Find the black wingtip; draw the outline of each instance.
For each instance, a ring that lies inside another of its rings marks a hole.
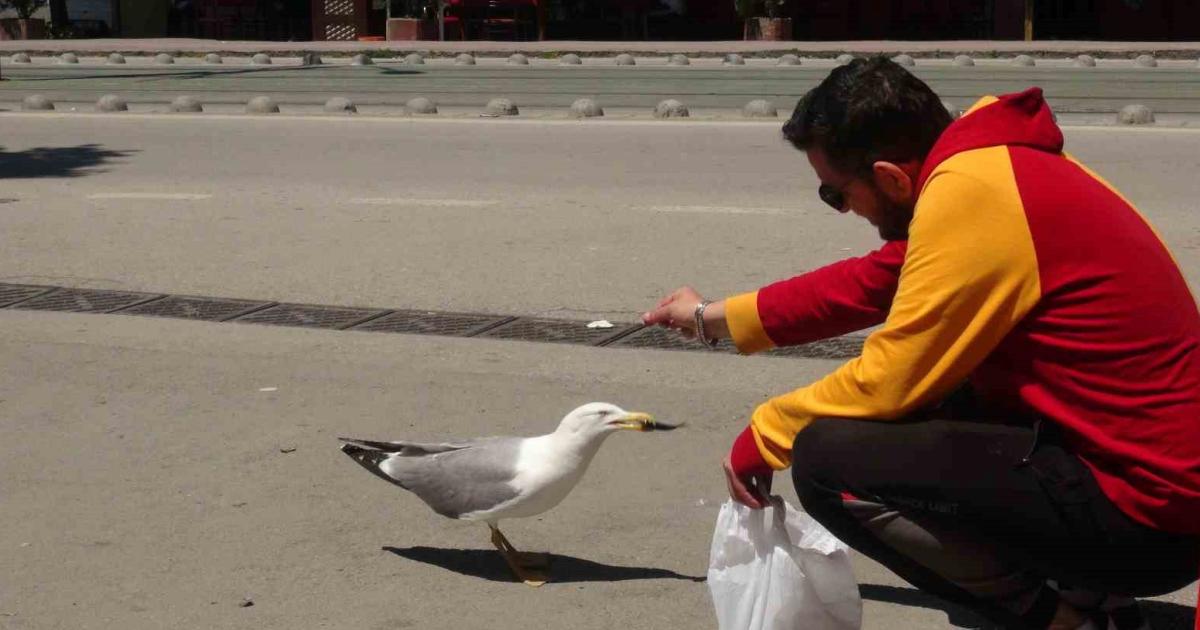
[[[386,474],[381,468],[381,463],[392,455],[386,452],[366,448],[350,443],[345,443],[339,449],[365,469],[375,475],[393,484],[400,485],[397,480]]]

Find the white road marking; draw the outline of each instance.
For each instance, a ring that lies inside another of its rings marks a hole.
[[[732,214],[743,215],[747,214],[762,215],[797,215],[803,212],[798,209],[792,209],[765,207],[712,206],[702,206],[682,205],[678,206],[668,205],[643,206],[643,210],[665,213],[692,213],[715,214]]]
[[[97,200],[123,199],[134,200],[183,200],[188,201],[212,199],[212,194],[192,193],[159,193],[137,192],[114,192],[112,193],[97,193],[86,196],[88,199]]]
[[[443,199],[437,198],[352,198],[347,202],[358,205],[388,205],[411,206],[458,207],[474,208],[491,206],[499,204],[498,200]]]

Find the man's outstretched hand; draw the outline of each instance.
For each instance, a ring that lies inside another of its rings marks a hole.
[[[642,322],[646,325],[659,325],[674,329],[689,337],[695,336],[695,328],[694,315],[696,307],[703,299],[699,293],[690,287],[686,286],[676,290],[658,302],[655,308],[642,315]]]
[[[644,325],[661,325],[678,331],[687,338],[696,337],[695,309],[703,301],[703,297],[691,287],[685,286],[673,292],[658,303],[655,308],[643,314],[642,319]],[[704,311],[704,332],[711,339],[729,338],[730,333],[725,316],[725,301],[713,301]]]

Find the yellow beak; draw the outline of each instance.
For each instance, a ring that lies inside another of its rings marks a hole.
[[[640,412],[631,412],[622,417],[615,425],[620,429],[633,430],[645,432],[654,431],[667,431],[675,429],[682,425],[675,425],[667,424],[655,421],[651,414]]]

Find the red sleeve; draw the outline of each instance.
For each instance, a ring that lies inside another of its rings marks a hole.
[[[766,286],[758,291],[757,306],[763,329],[775,346],[797,345],[861,330],[884,322],[896,292],[900,270],[905,258],[908,241],[889,241],[881,248],[861,257],[846,259],[795,277]]]
[[[734,441],[730,454],[730,463],[733,470],[739,477],[770,473],[774,471],[762,456],[754,436],[752,427],[748,426]]]

